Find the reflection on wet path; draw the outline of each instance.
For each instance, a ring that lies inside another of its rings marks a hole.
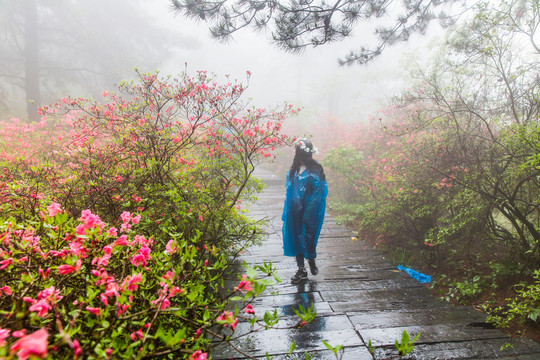
[[[311,305],[315,303],[316,298],[313,292],[316,284],[312,281],[305,280],[295,285],[298,291],[294,295],[294,300],[292,304],[288,304],[280,306],[282,315],[294,316],[295,314],[294,309],[298,310],[301,306],[307,310]],[[306,284],[308,288],[306,293]]]
[[[271,260],[283,282],[266,291],[252,303],[257,315],[262,317],[265,311],[277,312],[280,318],[277,328],[252,334],[235,343],[251,356],[264,359],[267,351],[275,360],[288,359],[305,359],[304,353],[308,352],[313,359],[330,360],[336,356],[324,346],[323,339],[333,346],[343,345],[345,349],[342,360],[382,359],[400,359],[394,347],[395,340],[400,339],[404,329],[412,336],[420,331],[421,335],[413,352],[407,359],[480,359],[507,358],[540,359],[540,345],[529,340],[510,339],[498,330],[477,326],[485,321],[484,315],[470,307],[456,307],[433,298],[425,287],[398,270],[378,252],[371,249],[361,241],[351,241],[351,232],[333,221],[327,214],[319,240],[317,261],[320,273],[294,286],[288,281],[296,271],[295,259],[282,256],[281,219],[284,197],[284,184],[269,172],[258,169],[258,174],[267,184],[267,188],[256,203],[250,207],[250,217],[268,219],[267,238],[263,244],[251,250],[241,258],[252,266]],[[294,311],[301,306],[308,309],[311,303],[318,316],[310,323],[298,328],[299,320]],[[246,358],[230,348],[220,347],[213,354],[213,359],[241,359]],[[234,335],[249,332],[250,325],[240,323]],[[293,341],[296,345],[295,357],[285,357]],[[366,345],[370,339],[374,347],[374,354],[370,353]],[[501,346],[508,343],[514,345],[501,352]]]

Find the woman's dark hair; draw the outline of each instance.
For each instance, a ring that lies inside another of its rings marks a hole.
[[[311,171],[317,174],[321,180],[325,181],[325,176],[324,171],[322,165],[312,158],[313,145],[310,141],[306,139],[301,140],[304,146],[302,147],[297,144],[295,148],[295,155],[290,171],[292,177],[299,172],[300,166],[303,164]]]

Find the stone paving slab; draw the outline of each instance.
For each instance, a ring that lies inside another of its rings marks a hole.
[[[409,311],[404,311],[401,309],[397,311],[371,311],[354,314],[350,312],[349,319],[357,330],[384,328],[388,328],[389,324],[397,327],[425,325],[450,324],[458,323],[473,326],[484,324],[486,315],[469,307],[453,306],[449,304],[440,307],[422,310],[416,309]]]
[[[364,346],[359,347],[346,347],[341,360],[372,360],[373,356],[369,352]],[[336,360],[335,355],[331,351],[327,350],[320,351],[308,351],[308,355],[312,357],[309,359],[324,360]],[[305,356],[304,352],[295,351],[293,357],[288,356],[284,355],[279,355],[272,357],[272,360],[305,360]],[[268,359],[265,357],[256,357],[256,359]],[[241,359],[247,359],[246,357]]]
[[[384,359],[540,359],[540,345],[529,339],[513,339],[485,324],[485,315],[468,306],[453,306],[432,296],[424,285],[419,283],[385,259],[383,255],[360,240],[353,241],[354,234],[327,214],[319,240],[317,262],[321,273],[297,285],[290,284],[289,280],[296,270],[294,258],[282,256],[281,221],[285,189],[283,181],[268,171],[258,169],[256,175],[264,180],[267,186],[256,203],[248,206],[249,217],[267,220],[265,239],[262,245],[251,248],[242,255],[241,260],[252,266],[271,260],[283,282],[272,286],[252,303],[257,315],[276,310],[280,316],[277,328],[242,336],[251,328],[249,323],[239,323],[231,341],[248,355],[243,355],[228,346],[221,346],[215,349],[212,359],[264,359],[267,352],[275,360],[305,359],[306,352],[314,359],[326,360],[335,359],[335,355],[325,347],[321,340],[328,341],[332,346],[344,345],[343,360]],[[400,339],[404,329],[412,336],[421,333],[412,353],[400,358],[393,343]],[[317,314],[313,322],[301,328],[294,327],[299,321],[293,311],[301,305],[308,308],[312,302]],[[297,346],[292,356],[286,355],[293,340]],[[226,283],[232,288],[239,281],[232,276]],[[373,355],[367,347],[369,340],[373,346]]]
[[[327,302],[323,301],[319,293],[315,292],[303,292],[299,293],[295,293],[282,295],[282,294],[271,296],[263,296],[259,297],[252,302],[252,306],[263,314],[267,310],[272,312],[276,309],[280,317],[287,316],[296,316],[294,310],[294,309],[299,310],[301,304],[304,308],[309,308],[312,303],[313,305],[313,310],[317,312],[317,314],[322,314],[333,313],[332,309]]]
[[[479,340],[425,344],[419,344],[415,347],[413,352],[404,357],[397,356],[394,346],[376,347],[374,359],[435,360],[468,359],[472,360],[481,359],[508,359],[539,360],[538,348],[538,344],[529,339],[509,339],[502,341],[499,339],[489,339],[485,340]],[[505,349],[501,350],[501,344],[511,344],[512,346]]]
[[[376,329],[370,329],[358,331],[361,337],[368,342],[370,339],[375,347],[384,346],[393,346],[397,338],[399,341],[405,329],[411,338],[420,332],[421,336],[417,341],[418,344],[424,343],[435,343],[460,342],[472,340],[489,339],[502,339],[499,347],[510,338],[497,329],[486,329],[475,327],[460,326],[459,324],[450,325],[439,324],[435,325],[408,326],[398,327],[391,327]]]
[[[340,344],[347,347],[363,347],[363,342],[358,336],[353,327],[345,315],[340,316],[319,316],[308,324],[301,328],[297,328],[298,320],[290,317],[282,320],[277,328],[249,334],[249,337],[242,337],[250,328],[250,323],[239,324],[235,332],[235,337],[239,337],[235,344],[251,356],[256,356],[263,355],[267,352],[274,354],[285,354],[290,348],[290,344],[295,343],[295,352],[303,355],[304,351],[313,352],[319,353],[327,348],[322,344],[322,339],[334,346]],[[240,354],[233,349],[223,347],[218,349],[220,353],[213,356],[214,359],[228,359]]]

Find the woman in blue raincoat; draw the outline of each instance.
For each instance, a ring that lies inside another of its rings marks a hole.
[[[290,279],[293,284],[307,278],[304,259],[307,259],[312,274],[317,276],[318,270],[315,261],[317,244],[325,214],[326,198],[328,191],[323,168],[312,156],[318,151],[309,140],[303,138],[297,140],[295,148],[295,156],[291,167],[287,175],[286,188],[286,196],[282,218],[283,222],[283,243],[284,255],[295,257],[298,267],[298,272]]]

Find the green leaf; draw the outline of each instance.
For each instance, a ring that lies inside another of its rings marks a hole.
[[[288,354],[290,355],[291,354],[294,352],[296,345],[295,346],[295,341],[293,341],[290,346]]]
[[[206,321],[208,321],[209,320],[211,316],[210,315],[210,311],[209,313],[208,309],[205,309],[203,316],[203,320]]]
[[[257,271],[254,269],[250,267],[249,266],[246,270],[246,274],[249,279],[252,279],[256,277],[257,275]]]
[[[327,347],[326,348],[332,351],[334,351],[334,349],[329,343],[324,340],[322,340],[323,344]]]
[[[403,330],[402,337],[402,344],[408,344],[410,339],[409,335],[406,330]]]

